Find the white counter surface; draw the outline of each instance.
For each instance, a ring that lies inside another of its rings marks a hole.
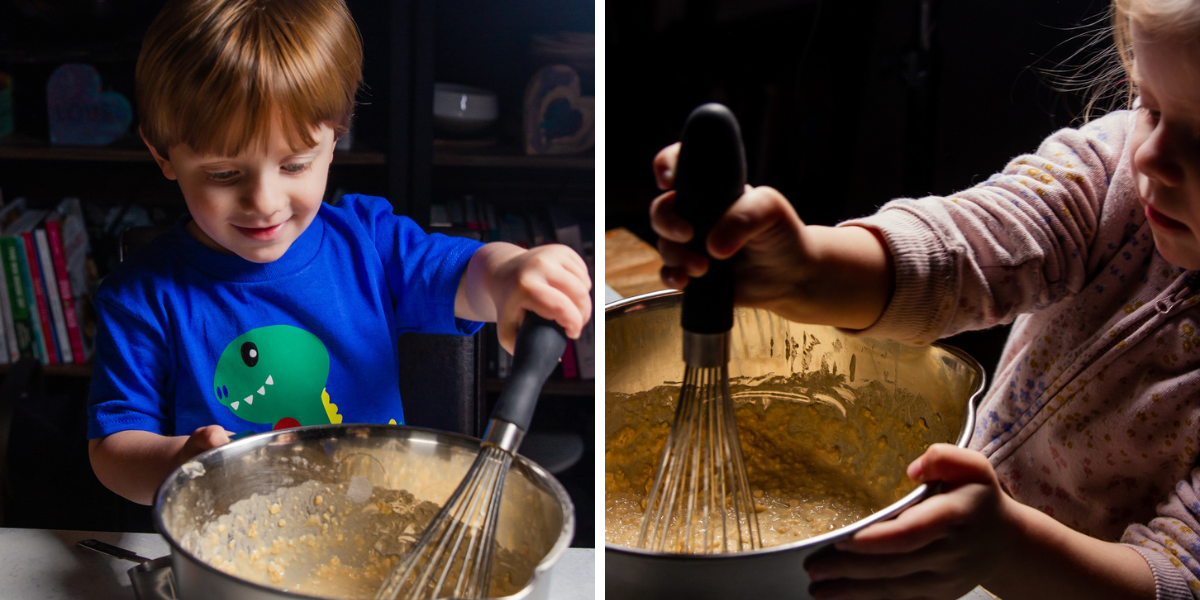
[[[132,551],[143,557],[155,558],[169,554],[169,546],[159,534],[118,533],[0,528],[0,599],[43,600],[134,600],[135,596],[127,572],[135,563],[114,558],[77,546],[77,542],[91,538]],[[569,549],[551,571],[550,596],[556,600],[591,600],[595,598],[595,549]]]

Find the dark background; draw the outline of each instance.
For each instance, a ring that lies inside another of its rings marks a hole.
[[[653,244],[657,239],[648,226],[648,205],[657,194],[650,163],[659,149],[677,140],[681,126],[692,108],[707,101],[725,102],[739,118],[746,147],[750,184],[774,186],[790,199],[804,222],[827,225],[871,213],[890,198],[950,194],[988,179],[1015,155],[1032,151],[1054,130],[1079,122],[1086,94],[1056,91],[1051,70],[1071,70],[1085,59],[1073,56],[1101,26],[1109,3],[1102,0],[1019,0],[1008,2],[971,2],[936,0],[655,0],[644,2],[609,2],[606,6],[606,168],[605,230],[624,226]],[[957,336],[948,341],[970,352],[991,372],[997,362],[1007,327]]]

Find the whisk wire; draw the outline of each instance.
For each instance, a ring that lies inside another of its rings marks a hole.
[[[721,469],[724,463],[724,450],[718,441],[722,439],[721,433],[723,425],[720,396],[713,393],[713,379],[719,378],[717,369],[703,369],[708,377],[704,387],[705,403],[707,408],[708,438],[704,443],[708,453],[709,468],[705,469],[705,478],[713,478],[713,469]],[[724,500],[728,494],[726,478],[722,476],[717,476],[717,485],[709,485],[710,496],[717,496],[707,503],[706,510],[711,505],[720,516],[722,542],[728,552],[729,537],[727,529],[727,518]],[[712,548],[711,536],[706,533],[705,548]],[[707,513],[704,521],[709,522]],[[711,527],[707,527],[706,531],[711,531]]]
[[[698,494],[703,492],[698,487],[702,484],[707,487],[710,483],[708,479],[709,473],[702,460],[704,445],[699,442],[704,430],[704,403],[702,397],[699,402],[690,402],[691,411],[699,414],[699,419],[690,419],[688,423],[697,429],[696,434],[686,437],[683,441],[690,446],[690,454],[692,462],[691,473],[695,474],[700,473],[702,477],[688,476],[689,492],[687,496],[687,506],[685,515],[679,515],[685,519],[686,527],[683,539],[685,551],[691,553],[694,536],[692,532],[694,507]],[[703,523],[707,525],[708,507],[707,502],[704,507]],[[706,543],[709,533],[706,525],[705,532]]]
[[[455,581],[453,594],[458,597],[482,597],[490,580],[496,524],[504,482],[513,456],[497,447],[486,445],[476,457],[471,469],[473,475],[462,482],[417,541],[412,552],[408,553],[376,595],[376,599],[408,598],[438,597],[449,581]],[[451,578],[457,569],[458,578]],[[465,541],[465,551],[460,553]]]
[[[461,575],[469,572],[469,561],[473,561],[476,556],[476,546],[480,541],[480,536],[474,533],[472,526],[479,512],[480,504],[485,501],[481,497],[480,490],[487,490],[492,483],[496,460],[492,453],[485,450],[479,454],[484,455],[483,466],[476,477],[472,479],[472,484],[467,496],[470,500],[466,504],[465,508],[458,513],[452,527],[457,533],[454,537],[454,543],[449,555],[442,555],[440,549],[436,556],[457,557],[464,538],[468,537],[468,545],[455,589],[455,595],[462,596],[470,584],[469,578]],[[444,566],[433,591],[435,597],[441,590],[454,565],[454,560],[449,558],[444,561]]]
[[[638,544],[647,549],[687,553],[733,552],[761,547],[759,526],[738,437],[726,366],[687,369],[675,416],[647,502]]]

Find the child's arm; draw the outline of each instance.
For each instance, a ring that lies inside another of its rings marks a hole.
[[[189,436],[163,436],[151,432],[136,430],[122,431],[89,441],[89,454],[94,471],[101,483],[114,492],[136,503],[148,505],[152,503],[158,487],[175,468],[206,450],[228,443],[230,433],[216,424],[198,429]]]
[[[912,507],[893,520],[871,525],[836,546],[840,550],[809,561],[806,566],[815,584],[811,587],[815,598],[865,599],[887,596],[958,599],[979,584],[1002,598],[1062,600],[1102,598],[1111,599],[1154,599],[1156,593],[1155,580],[1147,561],[1129,545],[1105,542],[1078,532],[1039,511],[1005,495],[988,460],[980,453],[946,444],[935,444],[908,467],[908,475],[917,482],[941,481],[946,491]]]
[[[711,232],[707,248],[720,258],[745,245],[737,255],[735,303],[775,310],[787,318],[860,329],[869,324],[868,334],[921,345],[961,331],[998,325],[1083,292],[1144,218],[1128,173],[1119,170],[1132,119],[1128,112],[1115,112],[1077,130],[1065,128],[1046,139],[1035,153],[1020,156],[987,180],[951,196],[893,200],[871,216],[844,223],[830,232],[803,225],[774,189],[755,188],[738,200]],[[674,195],[668,192],[655,201],[651,211],[653,227],[660,233],[666,282],[677,286],[703,270],[704,260],[684,250],[678,242],[690,238],[690,228],[669,217]],[[663,190],[671,186],[678,145],[664,149],[654,160],[655,176]],[[873,243],[856,226],[879,236]]]
[[[793,321],[837,326],[862,330],[878,320],[891,296],[894,276],[890,252],[876,231],[860,227],[825,227],[804,225],[788,200],[771,187],[748,188],[745,194],[735,202],[710,233],[706,248],[717,260],[737,255],[735,302],[739,305],[767,309]],[[658,246],[664,262],[662,277],[667,286],[683,288],[690,277],[700,277],[707,269],[707,257],[691,252],[683,245],[692,239],[692,226],[674,214],[674,191],[667,191],[651,204],[651,224],[660,237]],[[680,145],[676,143],[660,151],[654,162],[657,183],[662,190],[671,188]]]
[[[455,316],[467,320],[496,322],[500,344],[511,353],[514,347],[517,331],[526,310],[531,310],[544,317],[558,322],[570,338],[577,339],[591,315],[592,307],[590,296],[591,282],[586,264],[578,254],[565,245],[550,244],[527,250],[504,242],[494,242],[485,245],[473,254],[458,286],[455,301]]]

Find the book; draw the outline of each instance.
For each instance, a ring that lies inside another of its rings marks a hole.
[[[47,237],[50,243],[52,260],[56,252],[61,252],[64,268],[59,273],[65,274],[66,283],[69,293],[64,294],[62,281],[59,282],[59,292],[64,308],[64,318],[66,322],[74,360],[78,363],[86,363],[92,355],[95,326],[89,307],[91,288],[88,265],[89,243],[81,204],[77,198],[65,198],[46,218]],[[67,309],[68,297],[71,308]]]
[[[21,357],[13,319],[8,280],[4,270],[3,250],[0,248],[0,331],[0,363],[16,363]],[[0,232],[10,226],[18,219],[26,208],[26,201],[24,197],[19,197],[0,208]]]
[[[449,218],[446,205],[443,203],[432,203],[430,207],[430,227],[450,227],[453,225]]]
[[[557,242],[569,247],[582,257],[588,265],[589,277],[594,278],[592,261],[585,247],[580,223],[571,213],[559,205],[552,205],[548,208],[549,222]],[[568,348],[573,350],[571,357],[576,365],[574,370],[579,378],[587,380],[594,380],[594,316],[584,327],[578,339],[570,340]],[[567,372],[567,359],[564,355],[564,376]]]
[[[58,364],[59,360],[56,350],[55,339],[48,304],[47,306],[44,280],[42,276],[32,231],[27,230],[20,233],[19,241],[21,242],[22,264],[23,276],[26,280],[27,292],[34,300],[30,305],[31,313],[36,317],[33,321],[36,342],[40,348],[42,365]]]
[[[3,334],[0,338],[2,342],[2,355],[0,355],[0,364],[15,363],[20,357],[15,335],[9,298],[7,279],[4,273],[2,250],[0,248],[0,324],[3,328]]]
[[[52,324],[55,334],[54,340],[57,353],[62,363],[74,363],[73,354],[69,339],[60,293],[59,279],[48,242],[48,234],[46,228],[40,228],[33,231],[38,253],[38,260],[46,290],[47,302],[52,318]]]
[[[6,281],[10,296],[10,307],[14,325],[14,332],[18,347],[18,354],[20,358],[37,358],[28,299],[22,280],[18,250],[17,238],[12,236],[0,237],[0,248],[3,254]]]
[[[75,296],[72,291],[68,277],[59,224],[58,220],[48,220],[46,224],[46,232],[52,263],[54,267],[59,298],[61,303],[63,319],[67,335],[67,342],[66,346],[70,348],[72,358],[71,362],[80,363],[85,363],[82,335],[80,329],[79,314],[75,306]]]
[[[529,247],[534,247],[553,242],[554,240],[553,233],[547,220],[539,212],[531,212],[527,214],[531,243]]]
[[[500,240],[500,224],[498,220],[494,205],[489,201],[485,206],[485,212],[487,223],[487,236],[486,241],[490,242]]]
[[[8,227],[18,219],[26,208],[26,201],[24,197],[16,199],[0,208],[0,231]]]
[[[44,361],[44,342],[40,337],[40,319],[37,314],[30,278],[28,260],[21,232],[33,230],[45,217],[48,211],[27,209],[22,211],[19,216],[0,232],[0,236],[11,240],[11,257],[6,256],[6,259],[11,258],[12,278],[9,282],[10,286],[15,285],[19,290],[23,309],[21,313],[25,315],[25,331],[28,335],[31,348],[26,349],[20,339],[17,344],[22,347],[21,355]],[[18,331],[18,337],[23,332]]]

